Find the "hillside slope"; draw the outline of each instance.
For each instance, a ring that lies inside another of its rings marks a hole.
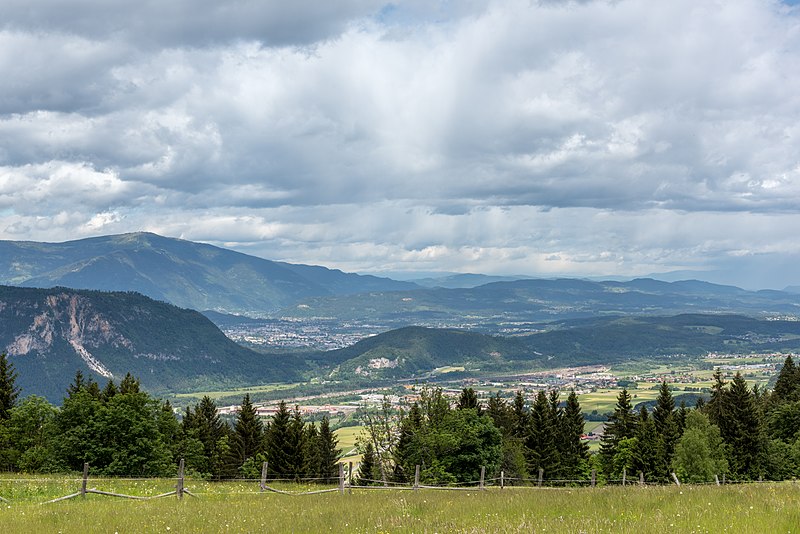
[[[295,380],[298,363],[289,357],[269,356],[255,353],[232,342],[210,321],[200,313],[153,300],[136,293],[111,293],[60,288],[42,289],[0,286],[0,347],[7,352],[19,375],[18,382],[25,394],[36,393],[58,402],[78,369],[101,383],[111,377],[118,379],[130,372],[139,377],[144,387],[155,392],[183,390],[212,385],[245,384]]]

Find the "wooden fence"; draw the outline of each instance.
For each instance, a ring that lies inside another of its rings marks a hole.
[[[297,476],[288,478],[269,477],[269,463],[263,462],[260,479],[238,479],[239,482],[258,482],[258,489],[254,488],[253,493],[272,493],[292,496],[331,493],[352,493],[353,489],[364,490],[452,490],[481,491],[491,487],[502,490],[508,488],[532,488],[578,486],[596,487],[599,483],[594,469],[589,479],[545,479],[544,470],[539,469],[537,478],[522,478],[507,477],[502,470],[498,477],[487,479],[485,466],[480,469],[480,479],[457,484],[443,485],[427,485],[420,482],[420,466],[416,465],[413,484],[403,484],[380,480],[353,480],[353,465],[351,461],[346,469],[344,463],[339,464],[338,477],[323,479],[310,479]],[[180,460],[174,490],[151,496],[130,495],[117,492],[105,491],[89,487],[89,463],[84,464],[83,473],[78,491],[46,501],[40,504],[51,504],[75,498],[84,498],[89,494],[136,500],[149,500],[175,496],[180,500],[186,495],[193,497],[199,497],[186,487],[184,461]],[[301,491],[290,491],[275,487],[274,482],[324,482],[336,483],[336,487]],[[603,481],[603,485],[641,486],[652,485],[664,485],[663,482],[647,482],[641,471],[631,480],[624,469],[621,479]],[[724,474],[720,477],[716,475],[714,484],[719,485],[743,482],[727,480]],[[671,473],[671,484],[682,485],[675,473]],[[11,500],[0,495],[0,500],[10,504]],[[11,483],[15,479],[0,479]],[[155,479],[136,479],[140,480],[157,480]]]

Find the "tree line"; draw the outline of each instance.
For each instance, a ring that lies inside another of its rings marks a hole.
[[[651,414],[643,406],[637,414],[632,408],[630,395],[625,389],[619,394],[615,408],[606,426],[598,458],[604,475],[610,479],[618,479],[625,468],[629,474],[642,472],[647,480],[667,481],[670,472],[675,472],[681,480],[692,482],[709,482],[723,476],[737,480],[783,480],[800,476],[800,369],[788,355],[771,392],[755,386],[751,389],[738,371],[730,382],[725,381],[720,370],[715,371],[713,384],[708,402],[699,399],[694,410],[682,405],[677,409],[668,386],[663,382],[656,405]]]
[[[520,391],[509,401],[496,394],[482,404],[473,388],[465,388],[454,404],[439,389],[422,388],[418,400],[397,414],[387,399],[377,408],[362,408],[359,415],[365,429],[356,446],[362,457],[355,481],[364,485],[414,481],[418,465],[422,484],[461,484],[477,482],[483,468],[489,478],[503,472],[509,484],[529,482],[542,472],[548,481],[572,482],[590,479],[594,470],[600,480],[612,481],[641,472],[648,481],[667,482],[673,471],[685,482],[712,482],[716,476],[739,480],[780,480],[800,476],[800,368],[787,356],[772,391],[748,386],[740,373],[727,383],[718,369],[707,403],[700,399],[696,407],[676,406],[669,386],[663,381],[654,409],[634,408],[630,394],[623,388],[606,424],[598,454],[590,454],[584,435],[584,417],[574,390],[563,399],[558,391],[540,391],[530,403]],[[317,424],[305,421],[299,411],[281,402],[275,415],[264,424],[246,394],[232,424],[220,418],[214,401],[206,396],[178,417],[169,402],[157,400],[139,388],[139,380],[127,374],[118,384],[111,380],[103,387],[77,372],[59,409],[36,395],[19,400],[15,371],[4,355],[0,355],[0,469],[34,472],[78,472],[86,461],[99,474],[134,476],[172,476],[178,460],[183,457],[189,473],[209,478],[260,477],[262,462],[269,462],[269,477],[330,481],[337,477],[341,452],[327,416]]]
[[[79,472],[86,461],[91,464],[93,473],[111,476],[174,476],[179,459],[184,459],[188,473],[207,478],[258,478],[263,461],[271,462],[271,476],[296,479],[307,478],[330,480],[338,476],[338,462],[341,452],[327,416],[318,424],[304,421],[298,409],[290,410],[282,401],[277,414],[264,425],[246,393],[232,425],[222,419],[213,400],[206,395],[195,405],[187,407],[180,420],[169,402],[156,399],[140,388],[139,380],[128,374],[118,383],[111,380],[103,387],[79,371],[68,388],[61,407],[57,408],[41,397],[32,394],[19,401],[19,390],[15,384],[17,374],[4,353],[0,355],[0,469],[7,471],[43,472]]]

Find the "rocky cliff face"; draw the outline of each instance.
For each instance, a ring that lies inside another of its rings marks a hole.
[[[232,342],[201,314],[150,299],[139,294],[73,290],[64,288],[38,289],[0,286],[0,348],[6,352],[19,373],[18,381],[25,393],[36,393],[58,401],[77,370],[94,377],[98,381],[121,378],[128,371],[140,377],[143,386],[157,392],[186,389],[195,385],[215,383],[232,384],[253,383],[294,378],[294,372],[281,362],[250,351]]]
[[[131,341],[118,333],[108,320],[99,314],[93,307],[89,299],[73,293],[63,292],[46,296],[43,309],[37,311],[38,305],[33,306],[34,315],[30,326],[5,348],[10,357],[26,356],[33,352],[43,354],[54,353],[54,340],[58,338],[66,340],[76,353],[92,371],[105,378],[113,378],[113,374],[103,363],[93,356],[90,350],[108,344],[118,348],[123,347],[136,353]],[[17,302],[16,306],[20,306],[23,302]]]

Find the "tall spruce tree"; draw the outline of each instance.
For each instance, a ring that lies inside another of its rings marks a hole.
[[[632,451],[631,466],[634,472],[641,472],[647,480],[666,481],[666,470],[663,461],[664,455],[654,419],[648,415],[647,409],[643,404],[640,409],[639,417]]]
[[[248,459],[254,458],[263,451],[263,424],[258,416],[257,412],[250,399],[249,394],[245,394],[235,420],[231,437],[229,463],[233,470],[237,472]]]
[[[289,431],[287,437],[290,475],[297,481],[308,476],[304,469],[307,464],[305,457],[305,453],[307,449],[305,441],[307,436],[306,425],[297,406],[292,412],[291,419],[289,425]]]
[[[194,408],[188,406],[183,421],[183,429],[186,436],[198,440],[203,445],[203,465],[187,466],[199,472],[216,477],[224,475],[225,462],[229,449],[228,425],[221,419],[217,411],[217,406],[209,396],[204,396]]]
[[[725,432],[724,428],[728,419],[728,408],[726,404],[726,383],[723,378],[721,369],[716,369],[713,375],[714,383],[712,386],[710,398],[708,402],[704,407],[704,412],[708,417],[711,423],[718,426],[723,433]]]
[[[787,355],[779,374],[773,390],[778,402],[782,402],[799,400],[800,392],[800,369],[795,364],[791,355]]]
[[[618,395],[615,408],[604,428],[603,435],[600,447],[600,457],[604,472],[610,477],[614,474],[615,468],[614,458],[617,453],[618,446],[622,440],[634,437],[637,426],[637,417],[633,410],[630,393],[624,388]]]
[[[726,424],[720,430],[723,439],[729,447],[729,454],[728,458],[731,470],[734,475],[747,479],[755,479],[763,474],[764,455],[766,451],[766,444],[762,424],[753,394],[741,374],[737,372],[728,390],[724,392],[727,412]]]
[[[319,459],[319,475],[327,482],[333,481],[338,475],[338,464],[341,457],[341,449],[338,448],[338,440],[330,427],[330,421],[326,414],[320,423],[317,443],[317,447]]]
[[[589,453],[589,445],[582,438],[584,431],[584,417],[576,394],[573,389],[567,398],[563,414],[562,423],[560,427],[559,447],[561,454],[562,471],[565,478],[572,480],[584,478],[588,469]]]
[[[281,401],[278,406],[278,410],[271,420],[265,433],[265,451],[271,474],[272,473],[278,477],[283,478],[293,473],[291,444],[289,435],[292,416],[285,402]]]
[[[659,472],[659,477],[666,477],[669,473],[672,457],[674,453],[675,445],[680,436],[675,415],[675,403],[670,389],[666,383],[666,381],[662,381],[660,388],[659,396],[653,411],[653,420],[660,444],[658,451],[660,455],[657,459],[657,463]]]
[[[539,391],[530,413],[530,425],[526,442],[528,458],[528,468],[530,473],[537,474],[539,469],[543,469],[549,478],[557,477],[560,466],[560,460],[556,440],[556,428],[554,424],[553,415],[547,395],[544,391]]]
[[[364,486],[375,485],[381,476],[377,464],[377,460],[371,440],[367,440],[363,446],[362,453],[362,457],[359,466],[357,478],[357,485]]]
[[[0,421],[4,421],[9,419],[11,409],[15,407],[20,390],[16,385],[17,374],[12,363],[8,360],[6,352],[0,353]]]

